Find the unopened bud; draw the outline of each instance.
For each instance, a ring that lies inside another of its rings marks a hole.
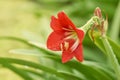
[[[94,15],[100,17],[98,18],[102,18],[102,16],[101,9],[98,7],[97,7],[94,12]]]

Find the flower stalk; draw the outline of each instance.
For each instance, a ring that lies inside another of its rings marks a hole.
[[[106,37],[107,36],[103,36],[101,39],[104,45],[106,52],[107,55],[111,65],[112,65],[116,74],[117,78],[117,80],[120,80],[120,67],[117,59],[114,53],[112,48],[109,43]]]
[[[79,28],[81,29],[86,33],[95,23],[98,24],[99,24],[100,20],[98,16],[93,16],[86,24]]]

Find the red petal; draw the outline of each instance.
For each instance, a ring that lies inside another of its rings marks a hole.
[[[73,23],[64,12],[59,12],[58,15],[58,19],[61,25],[66,28],[68,29],[72,29],[70,28],[75,29],[76,29],[75,25]]]
[[[50,25],[53,30],[62,30],[62,26],[60,24],[58,19],[53,16],[51,17],[51,21]]]
[[[68,50],[62,52],[62,63],[64,63],[68,61],[73,58],[74,54],[74,52],[73,54],[71,50],[70,50],[72,45],[76,42],[75,41],[74,39],[68,39],[70,40],[66,40],[66,42],[69,42],[69,46]],[[63,50],[65,50],[64,48]]]
[[[57,51],[61,50],[60,47],[61,42],[62,43],[65,36],[63,31],[55,31],[51,33],[48,38],[47,43],[47,48],[52,50]]]
[[[83,51],[82,44],[79,44],[79,45],[74,52],[76,54],[74,55],[78,61],[82,62],[83,60]]]
[[[83,53],[82,44],[79,44],[77,48],[76,48],[72,53],[70,49],[66,51],[63,51],[62,56],[62,63],[66,63],[67,62],[73,58],[75,56],[78,61],[82,62],[83,60]]]
[[[69,51],[63,51],[62,56],[62,63],[65,63],[72,59],[74,55],[75,54],[71,53],[71,51],[67,50]]]
[[[79,29],[76,29],[76,32],[78,37],[80,41],[80,43],[82,43],[84,36],[84,31]]]

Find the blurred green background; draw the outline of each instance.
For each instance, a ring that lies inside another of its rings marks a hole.
[[[56,15],[58,11],[64,10],[69,16],[78,28],[79,27],[85,24],[87,20],[91,19],[90,18],[93,14],[94,10],[97,6],[100,7],[103,12],[104,16],[106,15],[108,16],[109,24],[108,33],[109,37],[113,38],[119,45],[120,41],[120,24],[119,20],[120,12],[120,8],[118,6],[119,0],[0,0],[0,36],[13,36],[23,38],[27,40],[40,42],[41,43],[45,44],[47,39],[47,37],[52,30],[50,28],[49,24],[51,15]],[[12,49],[23,48],[29,48],[29,49],[31,48],[23,44],[16,42],[17,41],[0,40],[0,57],[7,57],[23,59],[33,61],[39,62],[39,57],[32,56],[28,55],[15,54],[8,52]],[[87,58],[88,53],[91,49],[94,50],[95,48],[95,51],[94,51],[89,52],[93,54],[90,55],[94,55],[94,53],[97,53],[96,55],[102,55],[102,59],[104,59],[105,61],[104,55],[98,53],[101,53],[102,53],[90,40],[88,37],[85,37],[84,43],[85,49],[84,47],[85,58]],[[0,70],[0,80],[23,80],[20,77],[11,71],[3,67],[1,67]]]

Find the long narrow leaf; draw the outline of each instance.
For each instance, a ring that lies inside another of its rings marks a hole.
[[[24,73],[25,72],[21,70],[8,63],[5,61],[4,62],[0,62],[0,64],[3,64],[1,65],[11,70],[20,76],[25,80],[33,80],[28,74]]]
[[[20,42],[32,47],[33,47],[43,52],[44,52],[44,54],[50,55],[54,55],[56,54],[51,54],[51,52],[50,51],[46,49],[42,46],[41,45],[39,46],[30,41],[25,40],[21,38],[14,37],[8,36],[3,36],[5,37],[0,37],[0,40],[11,40]]]
[[[3,63],[5,61],[9,62],[9,63],[16,63],[17,64],[28,66],[37,69],[53,74],[64,79],[70,80],[71,78],[72,80],[84,80],[79,77],[76,76],[71,74],[73,74],[61,73],[57,71],[46,66],[44,66],[40,64],[38,64],[33,62],[30,62],[31,61],[19,60],[19,59],[11,59],[11,58],[0,58],[0,63]],[[70,77],[70,75],[72,75],[72,77]],[[66,74],[65,76],[64,74]],[[69,75],[67,76],[67,75]],[[69,76],[69,77],[68,77]]]
[[[104,78],[106,80],[114,80],[114,79],[109,73],[109,75],[103,72],[99,69],[97,67],[93,67],[82,64],[74,61],[71,61],[65,64],[64,65],[68,67],[72,67],[70,68],[75,69],[82,73],[82,74],[88,78],[88,80],[100,80]],[[60,58],[56,57],[46,56],[51,59],[52,59],[57,62],[61,63],[61,62]],[[92,73],[94,74],[91,74]]]

